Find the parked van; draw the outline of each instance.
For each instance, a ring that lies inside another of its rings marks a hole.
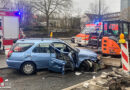
[[[92,34],[97,33],[96,29],[96,25],[94,24],[86,24],[85,28],[78,34],[74,37],[73,37],[71,41],[72,41],[78,45],[79,46],[83,46],[88,45],[88,43],[90,39],[90,34],[94,33]],[[95,35],[94,38],[92,35],[91,39],[96,39]]]

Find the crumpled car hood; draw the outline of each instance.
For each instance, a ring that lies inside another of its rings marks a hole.
[[[97,60],[97,54],[94,52],[90,50],[86,49],[79,49],[80,51],[78,55],[79,55],[79,59],[83,59],[84,57],[84,59]]]

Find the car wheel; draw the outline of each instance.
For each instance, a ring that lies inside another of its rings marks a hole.
[[[77,44],[78,47],[82,47],[82,45],[81,44]]]
[[[36,67],[34,63],[31,62],[27,62],[25,63],[21,66],[21,70],[23,74],[30,75],[35,73],[36,71]]]
[[[74,43],[74,39],[72,37],[71,42],[72,43]]]
[[[83,61],[80,66],[80,71],[86,71],[86,72],[90,71],[91,67],[90,63],[86,60],[87,61]]]

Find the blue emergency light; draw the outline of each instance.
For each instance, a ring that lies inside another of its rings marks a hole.
[[[98,23],[100,22],[95,22],[96,25],[100,24]]]
[[[15,13],[16,16],[20,16],[21,14],[21,12],[19,11]]]

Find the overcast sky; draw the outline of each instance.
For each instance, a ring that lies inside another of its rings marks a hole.
[[[97,2],[100,0],[73,0],[73,7],[75,10],[79,9],[80,11],[80,8],[82,12],[88,11],[86,10],[89,8],[89,4],[93,2]],[[109,11],[112,12],[119,12],[120,10],[120,0],[102,0],[100,1],[104,1],[105,4],[109,7]]]

